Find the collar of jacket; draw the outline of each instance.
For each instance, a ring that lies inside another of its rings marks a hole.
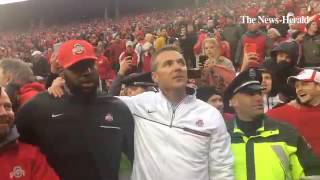
[[[253,32],[251,31],[247,31],[245,34],[250,37],[254,37],[264,34],[259,30]]]
[[[0,143],[0,149],[4,148],[5,146],[18,139],[19,135],[19,134],[15,125],[14,125],[8,135],[4,141]]]
[[[313,34],[315,35],[311,35],[307,33],[306,34],[304,38],[306,40],[307,40],[317,37],[318,38],[319,37],[320,39],[320,34],[319,33]]]
[[[165,99],[166,99],[166,101],[170,103],[170,105],[178,106],[179,105],[183,102],[187,100],[195,100],[196,98],[196,89],[190,87],[186,87],[186,92],[187,96],[182,99],[179,103],[175,105],[168,100],[167,98],[159,88],[159,92],[162,98]]]
[[[262,137],[264,138],[272,136],[277,135],[280,133],[279,129],[275,127],[270,127],[268,126],[269,122],[268,118],[264,115],[263,117],[262,126],[256,130],[260,133],[259,134],[255,136],[246,137],[244,133],[244,132],[240,131],[242,130],[238,128],[236,123],[236,119],[233,120],[233,134],[232,132],[231,137],[242,137],[242,138],[246,144],[249,139],[250,139],[258,137]]]
[[[66,84],[65,83],[63,87],[65,94],[65,96],[67,96],[72,99],[80,99],[74,95],[70,90]],[[98,88],[97,88],[96,92],[95,97],[106,96],[108,96],[108,94],[102,91]],[[76,98],[73,98],[74,97]]]

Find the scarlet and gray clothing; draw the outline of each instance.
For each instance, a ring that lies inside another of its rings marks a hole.
[[[38,148],[30,145],[18,142],[13,142],[4,147],[5,149],[0,151],[0,180],[10,180],[14,179],[25,180],[59,180],[59,177],[55,173],[53,169],[49,166],[44,155],[40,152]]]
[[[220,112],[208,104],[200,100],[196,99],[195,95],[189,95],[182,100],[179,104],[175,105],[169,102],[162,92],[146,92],[139,95],[131,97],[118,97],[128,105],[135,119],[135,159],[133,169],[132,180],[139,180],[213,180],[217,179],[222,180],[229,180],[233,179],[233,158],[230,147],[230,137],[227,132],[225,124]]]
[[[62,98],[55,98],[51,96],[46,92],[38,95],[33,99],[24,105],[17,114],[17,125],[21,136],[21,140],[38,146],[43,153],[47,156],[49,162],[63,180],[118,180],[118,175],[121,156],[121,152],[125,152],[131,161],[133,160],[133,120],[128,108],[120,101],[116,98],[99,96],[91,101],[82,101],[77,97],[70,95],[66,95]]]
[[[39,149],[31,145],[25,144],[20,142],[16,140],[19,136],[16,127],[14,126],[8,135],[5,140],[0,143],[0,180],[10,180],[14,179],[27,180],[59,180],[59,177],[55,173],[53,169],[49,166],[44,155],[40,153]]]

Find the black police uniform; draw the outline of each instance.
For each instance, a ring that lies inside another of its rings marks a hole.
[[[118,96],[120,93],[121,89],[121,85],[123,84],[127,87],[132,86],[138,86],[145,87],[148,92],[149,89],[156,92],[156,85],[153,81],[151,77],[151,72],[147,72],[143,73],[134,73],[127,76],[123,76],[118,74],[116,78],[112,83],[112,85],[108,94],[110,96]]]
[[[134,123],[132,115],[126,105],[116,98],[100,96],[89,102],[85,102],[70,95],[66,95],[62,98],[54,98],[46,92],[38,95],[22,107],[18,113],[16,123],[21,136],[21,141],[33,144],[39,147],[42,152],[46,155],[50,164],[55,170],[62,180],[117,180],[122,152],[126,153],[131,163],[133,160],[133,143]]]

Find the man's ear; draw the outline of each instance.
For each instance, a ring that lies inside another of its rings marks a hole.
[[[229,102],[230,107],[234,107],[238,106],[238,101],[236,97],[232,97]]]
[[[152,74],[152,79],[157,85],[159,83],[158,74],[156,72],[152,72],[151,76]]]
[[[4,77],[6,84],[8,84],[13,81],[12,77],[13,76],[9,74],[5,74]]]

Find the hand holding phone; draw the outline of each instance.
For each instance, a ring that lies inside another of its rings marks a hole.
[[[246,43],[244,47],[244,50],[245,54],[252,53],[257,53],[257,45],[254,43]]]
[[[241,72],[247,69],[247,68],[251,68],[252,67],[256,68],[260,66],[259,59],[259,55],[256,53],[250,52],[252,53],[248,53],[244,54],[243,62],[241,68]]]
[[[199,66],[203,68],[205,63],[208,59],[208,56],[204,55],[200,55],[199,58]]]
[[[132,56],[128,56],[127,55],[126,60],[132,60]]]

